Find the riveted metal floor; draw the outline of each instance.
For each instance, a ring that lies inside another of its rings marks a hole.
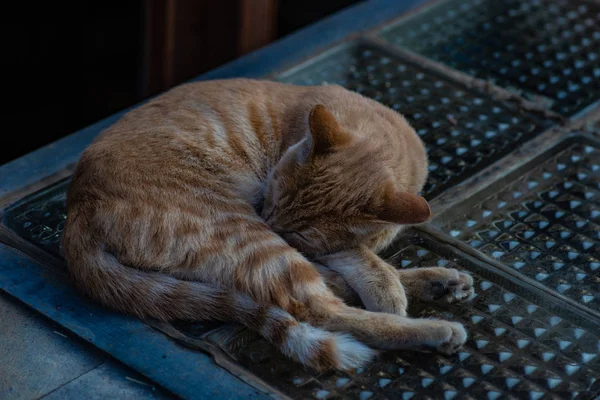
[[[109,341],[99,322],[72,314],[66,316],[51,309],[59,294],[44,298],[16,282],[44,265],[33,286],[56,281],[69,288],[59,250],[60,235],[66,217],[64,204],[72,166],[28,160],[44,172],[11,185],[0,199],[2,210],[1,243],[20,252],[0,267],[0,287],[81,336],[94,335],[93,343],[183,398],[202,398],[204,389],[186,390],[186,383],[196,388],[210,386],[211,393],[256,397],[392,399],[501,399],[591,399],[600,396],[600,108],[600,3],[595,1],[513,0],[430,1],[407,14],[394,2],[372,2],[349,11],[336,24],[309,28],[305,34],[234,64],[208,77],[235,75],[259,76],[303,85],[338,84],[375,99],[403,113],[427,145],[431,174],[425,192],[436,216],[430,223],[411,229],[383,255],[399,268],[439,266],[468,270],[475,278],[477,295],[471,304],[460,306],[413,306],[410,314],[456,320],[464,323],[471,335],[466,345],[456,356],[413,352],[385,352],[371,365],[354,373],[332,372],[318,374],[289,361],[253,333],[234,325],[205,323],[148,324],[111,332]],[[127,342],[130,352],[114,349],[110,342],[131,328],[136,339],[145,328],[143,338],[159,338],[143,350],[169,349],[169,357],[152,358],[148,368],[139,359],[135,340]],[[174,375],[168,362],[192,363],[197,359],[207,376]],[[295,52],[290,49],[302,39],[317,38],[319,33],[329,38],[314,49]],[[236,378],[221,385],[210,367]],[[71,157],[74,161],[92,135],[75,144]],[[351,23],[368,19],[372,14],[374,23],[361,25],[358,35]],[[70,292],[67,299],[93,307]],[[0,168],[0,173],[14,171],[13,166]],[[278,61],[255,61],[270,56]],[[349,26],[339,34],[341,22]]]

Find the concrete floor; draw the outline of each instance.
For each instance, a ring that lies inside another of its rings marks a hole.
[[[70,335],[48,320],[0,291],[0,399],[10,400],[17,399],[53,399],[170,399],[175,397],[165,391],[156,387],[146,379],[127,367],[115,361],[77,338]]]

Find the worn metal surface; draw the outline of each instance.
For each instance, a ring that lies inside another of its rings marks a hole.
[[[425,357],[419,353],[407,352],[387,352],[375,363],[363,371],[352,374],[338,372],[318,375],[286,359],[267,343],[248,331],[229,325],[224,326],[205,324],[175,326],[182,334],[193,340],[205,342],[201,348],[222,357],[229,355],[231,362],[237,362],[246,376],[256,375],[261,385],[266,385],[295,398],[335,398],[343,395],[363,399],[380,396],[407,396],[434,393],[448,397],[464,394],[477,398],[513,394],[536,398],[552,392],[562,398],[573,392],[586,396],[597,390],[596,379],[600,375],[599,338],[592,334],[594,324],[585,329],[563,319],[568,315],[569,308],[552,308],[553,302],[541,296],[529,301],[522,297],[528,289],[492,275],[492,279],[481,278],[477,273],[489,272],[471,260],[463,260],[449,254],[445,257],[433,250],[436,244],[415,235],[396,243],[389,258],[397,267],[436,266],[468,268],[475,274],[478,295],[471,305],[465,306],[426,307],[414,310],[414,315],[459,320],[465,324],[471,333],[471,338],[465,349],[455,356],[443,356],[435,354]],[[48,201],[57,214],[64,212],[59,193],[66,188],[63,183],[45,192],[41,196],[32,196],[30,200],[38,201],[30,208],[46,211],[44,200]],[[42,226],[57,226],[40,219],[35,222]],[[512,288],[508,290],[493,282],[494,279]],[[30,240],[44,242],[44,237],[29,237]],[[46,216],[50,222],[58,220],[52,214]],[[57,252],[57,243],[51,251]]]
[[[600,5],[594,2],[574,0],[450,0],[397,25],[383,29],[382,36],[397,46],[404,47],[457,69],[518,92],[526,97],[546,103],[554,110],[568,116],[580,111],[600,99]]]
[[[148,324],[107,311],[76,295],[61,269],[59,243],[65,212],[66,179],[81,151],[100,130],[116,120],[118,115],[0,168],[0,288],[28,303],[33,308],[177,394],[187,398],[261,398],[265,397],[324,398],[529,398],[594,398],[600,395],[600,206],[600,148],[592,137],[600,135],[600,111],[592,107],[598,96],[597,61],[598,2],[550,0],[501,0],[441,1],[387,27],[376,27],[361,39],[347,36],[393,18],[418,1],[377,0],[366,3],[202,77],[263,76],[300,84],[338,83],[380,101],[406,115],[426,143],[432,166],[426,193],[438,215],[432,223],[407,234],[386,255],[400,268],[436,265],[465,268],[474,274],[478,296],[467,306],[411,307],[411,314],[460,320],[472,335],[464,349],[455,356],[406,352],[386,352],[373,364],[355,373],[331,372],[319,375],[287,360],[257,336],[236,326],[215,324]],[[90,390],[89,380],[101,380],[112,373],[99,368],[53,394],[63,399]],[[539,112],[546,107],[573,118],[559,127],[551,112]],[[512,95],[495,83],[533,100]],[[121,396],[112,392],[97,397]],[[321,55],[314,52],[332,46]],[[346,37],[346,43],[333,43]]]
[[[440,216],[438,224],[441,230],[457,238],[493,258],[565,296],[569,297],[594,310],[599,310],[600,300],[600,149],[584,140],[572,139],[563,143],[546,155],[489,188],[484,192],[476,195],[457,206],[446,216]]]
[[[2,215],[2,223],[20,236],[55,256],[60,256],[60,241],[66,218],[66,197],[69,180],[63,180],[56,184],[37,192],[13,205],[5,209]]]

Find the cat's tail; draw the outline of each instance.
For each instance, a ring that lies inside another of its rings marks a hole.
[[[69,269],[79,290],[108,307],[143,318],[150,317],[165,321],[180,319],[193,321],[208,320],[231,321],[240,323],[257,332],[291,359],[319,370],[335,368],[345,370],[357,368],[369,362],[376,352],[347,334],[327,331],[299,321],[281,308],[260,305],[244,294],[230,292],[200,282],[180,280],[160,273],[148,272],[124,266],[112,255],[104,251],[99,244],[93,244],[79,235],[69,235],[68,229],[63,240],[64,253],[69,265]]]

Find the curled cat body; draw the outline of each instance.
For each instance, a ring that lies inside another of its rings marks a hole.
[[[84,151],[73,176],[67,199],[68,215],[62,245],[72,278],[80,291],[106,306],[141,318],[235,321],[256,331],[290,358],[315,369],[353,369],[366,364],[381,349],[435,349],[448,353],[456,351],[468,337],[461,323],[407,317],[407,301],[461,302],[473,295],[472,277],[451,268],[419,268],[398,271],[376,255],[407,225],[422,223],[430,217],[429,205],[419,194],[427,177],[427,156],[420,138],[400,114],[378,103],[338,86],[303,87],[256,80],[234,79],[186,84],[173,89],[130,112],[103,133]],[[365,308],[351,307],[343,300],[351,293],[358,294]]]

